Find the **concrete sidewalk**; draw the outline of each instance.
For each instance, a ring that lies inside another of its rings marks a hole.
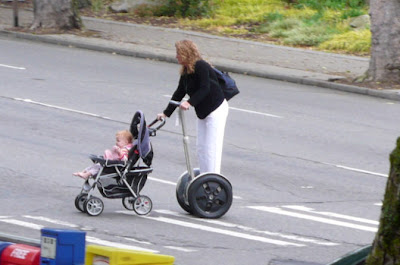
[[[220,69],[235,73],[246,74],[261,77],[345,91],[395,100],[400,100],[400,90],[374,90],[361,87],[345,85],[332,82],[345,76],[355,77],[364,73],[368,68],[369,59],[360,57],[341,55],[288,47],[279,46],[232,38],[221,37],[197,32],[112,21],[87,17],[82,17],[85,29],[96,32],[96,37],[85,37],[69,34],[36,35],[17,32],[10,30],[13,22],[13,9],[6,7],[0,7],[0,36],[25,39],[35,41],[65,45],[106,52],[112,52],[125,55],[171,62],[176,62],[175,55],[175,41],[187,38],[193,40],[199,47],[204,57]],[[32,10],[18,9],[19,21],[21,26],[29,26],[33,20]]]

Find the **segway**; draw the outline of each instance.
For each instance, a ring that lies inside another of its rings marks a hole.
[[[228,211],[231,206],[233,198],[232,191],[232,185],[226,177],[220,174],[214,173],[204,173],[200,174],[200,170],[192,167],[189,151],[189,137],[187,134],[184,110],[179,108],[179,117],[182,128],[184,152],[186,160],[187,170],[179,177],[176,188],[176,194],[177,200],[182,209],[189,213],[202,218],[218,218],[224,215]],[[179,106],[181,102],[174,101],[170,101],[171,104]]]

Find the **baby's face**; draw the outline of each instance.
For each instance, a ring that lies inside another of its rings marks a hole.
[[[120,136],[117,136],[116,139],[116,145],[121,148],[127,145],[128,145],[129,141],[125,138]]]

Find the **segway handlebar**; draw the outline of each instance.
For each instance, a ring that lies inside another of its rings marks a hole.
[[[193,179],[195,176],[193,170],[191,161],[190,157],[189,148],[189,135],[187,134],[186,123],[184,116],[184,112],[180,107],[179,109],[179,118],[181,122],[183,138],[183,142],[185,155],[187,168],[187,172],[189,173],[191,179]],[[169,103],[170,104],[175,106],[178,107],[181,105],[181,102],[172,100],[170,100]]]

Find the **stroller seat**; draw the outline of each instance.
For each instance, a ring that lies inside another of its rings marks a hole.
[[[127,161],[115,160],[110,160],[106,159],[102,156],[100,155],[96,155],[93,154],[89,155],[89,157],[92,161],[94,163],[98,163],[102,166],[110,167],[111,166],[121,166],[119,167],[125,166],[126,162]]]

